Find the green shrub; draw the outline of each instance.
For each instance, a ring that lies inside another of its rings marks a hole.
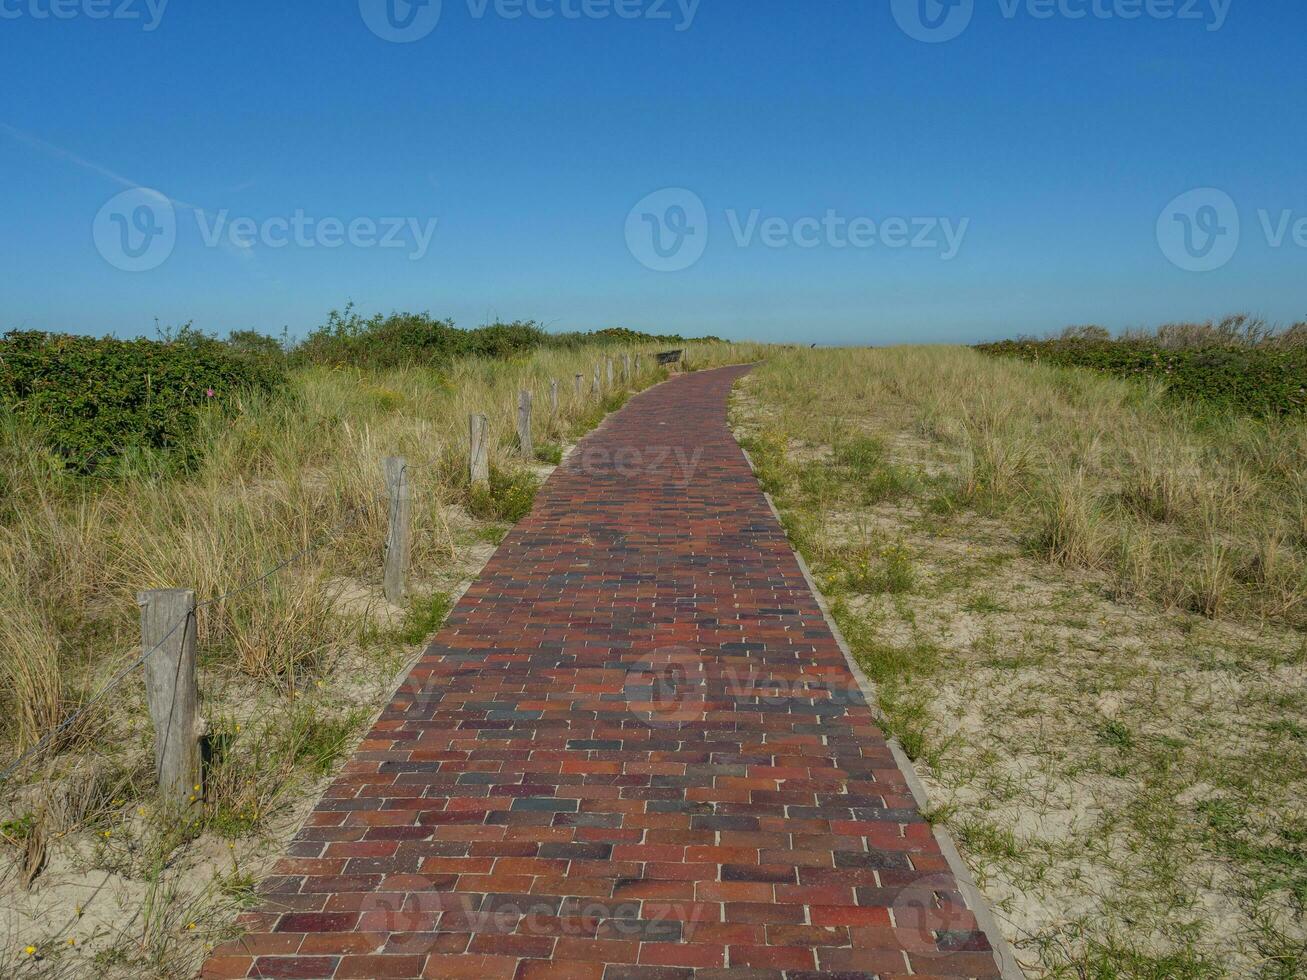
[[[273,391],[286,381],[284,365],[266,349],[231,345],[183,327],[176,335],[159,341],[98,338],[15,330],[0,338],[0,402],[22,424],[33,429],[71,471],[86,474],[106,472],[123,460],[135,457],[162,458],[168,466],[188,466],[198,454],[195,438],[200,411],[229,411],[241,389]]]
[[[615,327],[591,333],[571,332],[551,335],[532,321],[493,324],[475,329],[458,329],[452,320],[438,320],[425,313],[395,313],[364,318],[350,303],[343,311],[331,311],[325,324],[308,335],[290,354],[293,362],[390,368],[420,364],[446,364],[459,357],[510,358],[541,348],[572,349],[597,343],[626,344],[684,343],[685,339],[677,335],[654,335]]]
[[[1242,346],[1166,347],[1150,339],[1101,340],[1078,335],[1050,340],[1020,340],[978,345],[980,352],[1059,366],[1089,368],[1125,378],[1162,379],[1170,396],[1194,402],[1206,403],[1261,417],[1302,414],[1307,411],[1307,347],[1284,344],[1256,347]]]
[[[489,484],[475,484],[469,488],[468,508],[473,515],[481,519],[517,522],[526,516],[531,510],[539,484],[534,475],[526,471],[505,471],[491,466]]]
[[[563,456],[563,449],[561,445],[552,442],[538,445],[535,448],[535,456],[538,461],[556,466],[561,464]]]

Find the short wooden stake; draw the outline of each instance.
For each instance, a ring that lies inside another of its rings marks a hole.
[[[622,380],[624,384],[629,384],[631,379],[631,357],[629,353],[622,353]]]
[[[583,396],[584,375],[581,373],[576,373],[574,379],[575,398],[579,401]]]
[[[608,388],[612,389],[614,382],[614,362],[613,358],[606,358],[606,378]]]
[[[196,645],[195,594],[192,589],[142,591],[138,596],[141,613],[141,635],[148,709],[154,726],[155,768],[161,802],[169,809],[185,809],[202,798],[202,779],[200,738],[203,734],[196,676]]]
[[[525,459],[532,459],[534,455],[531,428],[532,398],[530,391],[520,390],[518,398],[517,423],[517,431],[520,452]]]
[[[601,365],[596,365],[594,369],[592,384],[592,394],[598,396],[602,390],[601,371],[602,369]]]
[[[557,416],[559,409],[559,381],[553,378],[550,383],[550,392],[551,414]]]
[[[470,414],[469,419],[470,447],[469,456],[470,481],[473,485],[489,483],[488,445],[488,420],[484,414]]]
[[[389,502],[389,522],[384,555],[384,590],[387,600],[398,605],[404,599],[410,552],[411,517],[411,497],[406,460],[400,457],[387,457],[384,463],[385,481]]]

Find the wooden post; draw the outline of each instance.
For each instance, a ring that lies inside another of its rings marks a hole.
[[[550,392],[551,414],[557,416],[559,409],[559,383],[557,379],[552,379],[550,383]]]
[[[138,596],[141,613],[141,635],[148,709],[155,729],[155,766],[160,798],[167,809],[184,809],[202,798],[202,782],[200,738],[203,733],[199,712],[196,672],[196,646],[195,595],[192,589],[142,591]]]
[[[641,366],[642,354],[637,352],[635,356],[634,369],[637,376],[639,376],[641,372]]]
[[[529,460],[534,458],[531,429],[532,397],[530,391],[521,390],[518,397],[517,430],[520,451],[523,457]]]
[[[574,380],[575,396],[578,401],[582,399],[583,395],[583,389],[584,377],[582,373],[576,373]]]
[[[592,392],[596,397],[600,394],[602,386],[601,375],[601,365],[596,365],[594,369],[592,384]]]
[[[389,500],[389,522],[384,555],[384,590],[387,600],[396,604],[401,602],[405,594],[405,582],[410,556],[411,514],[411,497],[406,460],[400,457],[386,457],[384,464],[385,481]]]
[[[605,358],[606,366],[606,372],[607,388],[612,389],[614,382],[614,359],[610,357]]]
[[[629,385],[631,380],[631,357],[629,353],[622,353],[622,380],[625,385]]]
[[[486,416],[481,414],[470,414],[469,419],[470,445],[469,460],[470,480],[473,485],[489,483],[488,444],[488,422]]]

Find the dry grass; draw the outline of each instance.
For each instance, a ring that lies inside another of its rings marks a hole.
[[[803,351],[776,356],[742,383],[732,414],[796,545],[809,560],[856,655],[877,687],[882,723],[916,760],[931,791],[934,818],[952,828],[1030,976],[1099,980],[1252,977],[1287,980],[1307,975],[1307,644],[1304,632],[1307,550],[1300,530],[1307,426],[1189,413],[1148,389],[1088,373],[986,359],[964,349]]]
[[[627,395],[666,376],[646,351],[640,376],[592,398],[589,378],[596,362],[621,352],[595,348],[503,361],[464,360],[445,373],[415,368],[381,373],[319,368],[300,371],[284,396],[247,399],[230,418],[208,417],[204,463],[185,479],[139,477],[95,486],[66,479],[22,431],[0,423],[6,498],[0,513],[0,766],[48,733],[138,653],[136,592],[148,588],[192,587],[201,600],[231,593],[198,613],[202,698],[214,751],[202,813],[184,827],[158,826],[150,798],[150,734],[139,677],[130,680],[1,789],[0,826],[26,829],[11,844],[0,839],[0,873],[26,859],[36,835],[52,842],[49,867],[22,902],[9,901],[13,879],[0,881],[0,904],[14,908],[0,932],[15,931],[13,944],[0,951],[0,974],[40,975],[77,975],[70,961],[88,955],[130,976],[187,976],[212,922],[229,904],[211,901],[206,919],[189,910],[177,926],[183,900],[203,905],[233,859],[251,867],[271,853],[396,680],[412,650],[439,622],[448,594],[476,570],[504,531],[503,523],[470,516],[466,468],[468,413],[488,415],[492,468],[510,474],[539,470],[538,460],[519,459],[513,432],[518,389],[535,393],[535,442],[556,447],[594,426]],[[412,608],[393,608],[381,597],[381,560],[387,512],[381,468],[384,455],[407,456],[413,487]],[[140,914],[129,936],[117,928],[114,913],[95,920],[72,913],[97,875],[114,881],[112,908]],[[692,344],[689,354],[694,368],[755,358],[758,347]],[[253,588],[246,586],[300,551],[304,557]],[[560,379],[560,410],[550,412],[549,380]],[[587,377],[579,398],[571,381],[577,372]],[[516,480],[513,492],[530,493],[530,480]],[[218,839],[220,861],[203,857]],[[22,953],[31,943],[41,959]]]

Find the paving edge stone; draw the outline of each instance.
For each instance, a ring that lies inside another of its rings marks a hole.
[[[1003,980],[1026,980],[1026,975],[1019,966],[1014,951],[1002,933],[987,900],[980,891],[959,852],[951,833],[942,825],[931,822],[933,834],[967,903],[990,943]],[[810,590],[814,596],[852,674],[869,705],[878,706],[879,702],[875,686],[862,671],[830,611],[829,603],[819,588],[804,558],[791,544],[791,549]],[[925,812],[930,808],[928,792],[911,759],[907,756],[897,738],[886,733],[886,741],[906,781],[920,811]],[[784,528],[783,519],[769,492],[762,490],[763,495],[777,522]],[[739,447],[755,478],[758,472],[747,450]]]

